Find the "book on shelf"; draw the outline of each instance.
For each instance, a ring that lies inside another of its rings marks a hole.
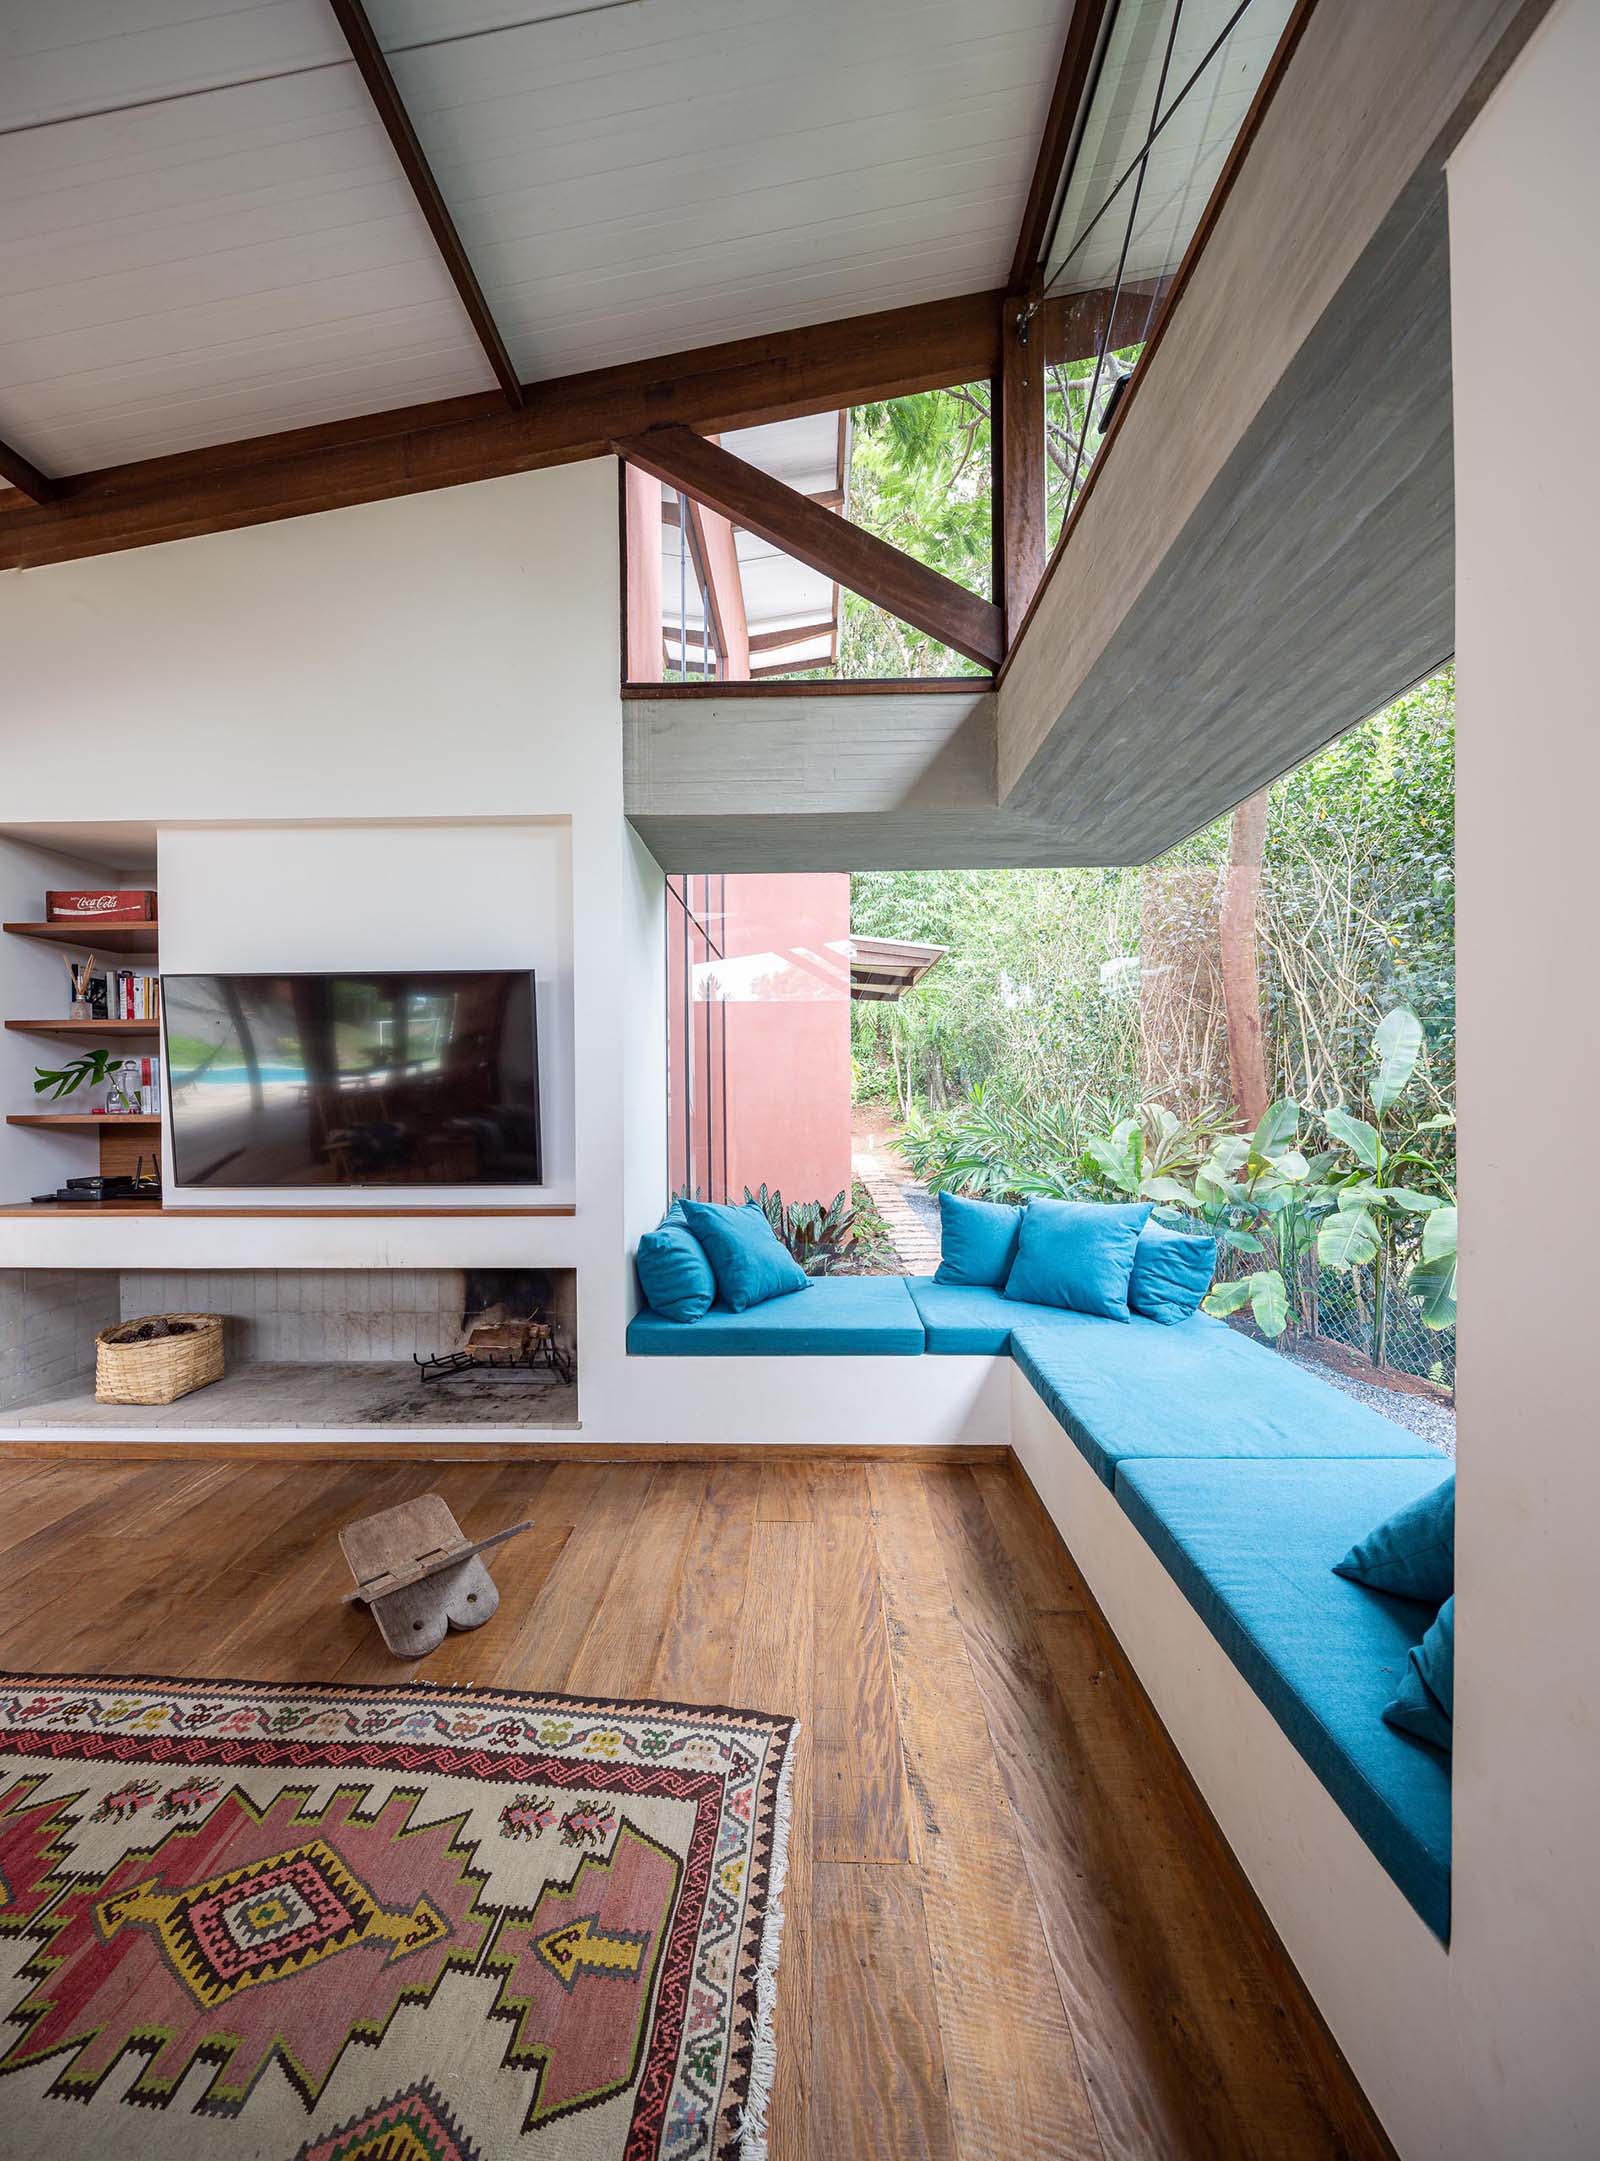
[[[108,971],[106,979],[107,1013],[109,1018],[155,1022],[160,1016],[160,976],[132,970],[117,969]]]

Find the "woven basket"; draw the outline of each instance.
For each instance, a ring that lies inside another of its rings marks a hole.
[[[221,1315],[187,1313],[139,1317],[143,1320],[158,1318],[195,1324],[190,1333],[130,1342],[115,1340],[137,1322],[126,1322],[97,1334],[96,1401],[161,1406],[224,1377],[223,1319]]]

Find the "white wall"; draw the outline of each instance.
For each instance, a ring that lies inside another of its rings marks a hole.
[[[1006,1439],[1005,1376],[992,1361],[874,1359],[821,1361],[800,1391],[781,1361],[627,1361],[622,1339],[636,1296],[630,1249],[661,1213],[666,1187],[663,877],[623,817],[616,466],[599,461],[0,578],[0,745],[7,823],[109,815],[159,828],[163,967],[185,969],[392,964],[411,959],[537,966],[554,999],[555,1060],[540,1010],[556,1148],[549,1197],[575,1199],[571,1218],[365,1217],[329,1208],[316,1220],[225,1217],[231,1194],[165,1218],[0,1221],[0,1268],[97,1265],[130,1269],[572,1267],[579,1273],[580,1406],[585,1439],[651,1442],[879,1443]],[[115,775],[109,795],[85,789],[95,774]]]
[[[1600,347],[1600,255],[1593,224],[1600,193],[1600,5],[1560,0],[1450,163],[1457,496],[1459,1009],[1460,1141],[1465,1205],[1460,1366],[1459,1606],[1452,1999],[1476,2126],[1468,2152],[1537,2161],[1600,2153],[1600,1568],[1600,1426],[1594,1365],[1592,1208],[1580,1201],[1600,1068],[1600,979],[1595,942],[1600,736],[1593,643],[1600,560],[1594,374]]]
[[[162,973],[508,968],[535,969],[544,1179],[540,1187],[431,1189],[377,1196],[363,1188],[317,1192],[317,1205],[369,1206],[385,1197],[423,1206],[572,1203],[576,1197],[570,827],[565,819],[471,824],[165,829],[159,838]],[[169,1123],[164,1148],[168,1203],[199,1206],[284,1202],[280,1191],[178,1186]]]
[[[467,908],[560,907],[565,882],[571,911],[548,946],[556,1040],[571,1039],[554,1076],[558,1154],[551,1185],[577,1199],[573,1218],[428,1221],[0,1223],[0,1265],[87,1263],[133,1267],[542,1265],[578,1268],[585,1424],[601,1435],[635,1423],[621,1373],[621,1338],[632,1294],[626,1235],[645,1204],[625,1122],[625,1021],[635,986],[653,998],[663,965],[659,891],[622,816],[616,466],[600,461],[0,578],[0,748],[8,823],[112,815],[160,827],[164,966],[199,967],[287,953],[327,959],[328,914],[348,891],[345,862],[367,882],[363,952],[390,954],[384,916],[404,915],[408,953],[433,916],[436,954],[509,955],[491,921],[471,931]],[[217,919],[229,864],[239,871],[232,917]],[[107,794],[85,789],[95,774],[115,776]],[[649,1165],[659,1141],[646,1132],[639,1161]]]

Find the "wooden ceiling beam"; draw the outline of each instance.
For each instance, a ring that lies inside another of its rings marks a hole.
[[[1044,298],[1035,319],[1042,324],[1045,362],[1055,364],[1095,358],[1109,329],[1106,349],[1114,351],[1148,338],[1161,304],[1173,281],[1169,278],[1132,281],[1115,293],[1105,288]]]
[[[750,338],[533,384],[523,410],[509,411],[496,393],[485,392],[57,479],[47,503],[0,498],[0,568],[27,567],[189,537],[605,455],[614,437],[673,422],[720,432],[991,377],[999,358],[999,295],[979,293]]]
[[[1003,348],[999,392],[997,515],[1000,523],[1000,589],[1003,595],[1008,642],[1013,639],[1044,576],[1048,553],[1047,536],[1046,343],[1042,318],[1025,295],[1006,299],[1002,315]]]
[[[387,60],[368,19],[363,0],[330,0],[330,4],[410,187],[508,404],[517,409],[525,403],[525,394],[517,372],[402,99]]]
[[[749,640],[749,647],[752,654],[780,651],[803,642],[831,636],[836,626],[832,618],[788,629],[775,629],[753,633]]]
[[[816,491],[803,491],[808,499],[830,510],[842,510],[844,503],[843,488],[830,488]],[[676,499],[670,495],[663,498],[661,513],[663,525],[675,529],[679,521]]]
[[[48,504],[55,492],[55,483],[10,445],[0,440],[0,476],[34,504]]]
[[[1025,292],[1040,268],[1080,118],[1091,84],[1101,43],[1102,26],[1112,0],[1075,0],[1068,25],[1062,59],[1054,86],[1022,220],[1008,282],[1008,292]]]
[[[994,668],[1005,651],[1001,611],[993,604],[831,512],[685,426],[674,426],[612,439],[616,453],[670,486],[682,489],[732,521],[974,661]]]

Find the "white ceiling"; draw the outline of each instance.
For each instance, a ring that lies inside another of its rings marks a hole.
[[[1069,13],[1069,0],[641,0],[573,11],[568,0],[369,0],[374,24],[513,358],[528,379],[999,284],[1007,269]],[[490,387],[494,381],[324,0],[0,0],[0,436],[49,472],[66,473]]]

